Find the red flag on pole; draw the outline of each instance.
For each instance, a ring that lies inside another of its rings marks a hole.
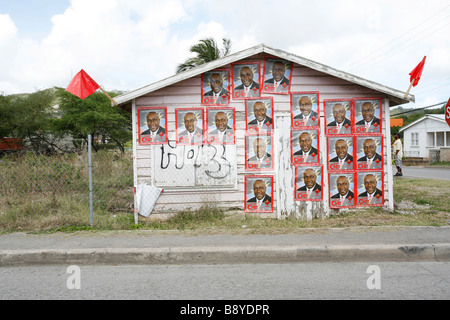
[[[421,77],[425,62],[426,58],[426,55],[421,62],[408,74],[411,76],[410,81],[411,82],[413,87],[417,86]]]
[[[94,93],[100,86],[82,69],[72,80],[66,90],[67,91],[77,96],[81,99],[83,99]]]

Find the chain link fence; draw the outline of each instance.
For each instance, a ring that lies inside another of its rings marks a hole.
[[[87,150],[77,152],[49,155],[45,155],[28,152],[21,152],[10,154],[0,158],[0,230],[29,230],[59,228],[67,226],[84,226],[113,227],[122,221],[133,221],[133,163],[132,152],[127,150],[123,153],[115,150],[102,150],[92,153],[92,186],[90,195],[89,174],[89,154]]]

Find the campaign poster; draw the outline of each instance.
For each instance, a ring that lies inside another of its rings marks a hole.
[[[247,134],[245,141],[245,150],[246,160],[245,171],[273,171],[274,166],[273,155],[273,134]]]
[[[167,132],[167,107],[138,107],[137,109],[139,138],[139,145],[145,145],[164,144],[168,142]]]
[[[245,176],[245,208],[244,212],[249,213],[273,213],[273,176],[261,176]]]
[[[230,101],[230,74],[229,70],[221,69],[216,70],[203,73],[201,78],[202,84],[202,88],[201,92],[202,96],[202,105],[208,106],[221,105],[228,105]]]
[[[338,173],[329,173],[329,184],[330,188],[329,195],[329,200],[330,208],[338,209],[341,208],[350,208],[355,207],[356,200],[355,199],[355,173],[351,172],[340,172]]]
[[[372,136],[374,135],[366,135],[364,136],[356,136],[356,154],[355,152],[356,160],[356,170],[372,170],[383,169],[384,164],[383,153],[383,135]]]
[[[291,110],[292,128],[315,128],[320,126],[319,105],[319,92],[292,92],[291,95]]]
[[[291,129],[291,146],[292,164],[295,165],[313,163],[319,163],[319,129],[309,129],[305,130],[295,129]]]
[[[355,98],[351,101],[353,102],[354,114],[355,119],[354,120],[355,125],[354,130],[354,134],[380,134],[382,127],[382,99],[378,98]]]
[[[263,93],[282,94],[289,94],[291,85],[293,63],[285,60],[273,58],[265,58],[263,77],[263,86],[262,91]]]
[[[273,116],[274,112],[273,103],[273,97],[262,97],[260,98],[250,98],[245,100],[246,118],[246,128],[248,133],[271,132],[273,131]]]
[[[380,206],[384,206],[384,176],[382,171],[362,171],[357,173],[357,195],[356,206],[361,207]]]
[[[204,112],[203,108],[175,108],[176,134],[176,138],[177,144],[182,145],[202,145],[204,142]]]
[[[207,132],[206,141],[210,144],[235,144],[235,109],[231,107],[208,107],[206,111],[206,118]]]
[[[325,134],[329,135],[336,134],[341,134],[345,135],[352,134],[352,115],[351,100],[349,99],[339,100],[333,99],[324,100],[325,122]]]
[[[327,136],[328,152],[327,158],[328,168],[329,171],[350,170],[354,170],[354,136]]]
[[[295,201],[323,201],[323,165],[303,165],[301,166],[296,166],[295,169],[296,178],[295,183]]]
[[[237,62],[232,64],[232,95],[233,99],[243,99],[253,97],[260,97],[261,93],[260,86],[260,62]]]

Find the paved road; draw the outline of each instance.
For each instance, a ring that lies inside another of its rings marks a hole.
[[[403,166],[403,177],[419,178],[432,179],[437,179],[450,180],[450,168],[436,167],[419,167]],[[394,174],[398,171],[393,166],[393,172]],[[398,177],[393,177],[396,178]]]
[[[67,283],[76,273],[66,271],[68,266],[5,267],[0,269],[0,299],[50,299],[89,300],[93,299],[144,300],[242,300],[260,300],[321,299],[450,299],[450,262],[406,262],[398,263],[373,261],[365,263],[307,263],[273,264],[177,265],[163,266],[159,265],[80,266],[79,289],[68,289]],[[379,272],[367,269],[372,265],[379,266]],[[73,286],[77,282],[69,281],[69,286]],[[374,287],[368,288],[367,282]],[[380,278],[375,279],[376,273]],[[375,288],[378,283],[380,289]]]

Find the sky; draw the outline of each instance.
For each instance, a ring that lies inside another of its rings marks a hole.
[[[450,96],[450,7],[448,0],[376,0],[372,1],[350,0],[322,0],[318,1],[288,0],[261,0],[257,1],[231,0],[220,2],[199,0],[0,0],[0,94],[30,93],[52,87],[67,87],[74,75],[83,68],[104,90],[134,90],[174,75],[177,66],[191,56],[188,49],[202,39],[213,36],[219,43],[224,36],[232,41],[232,54],[262,43],[390,87],[406,92],[410,81],[409,74],[426,55],[425,67],[419,84],[410,91],[417,101],[403,106],[419,108],[447,101]]]

